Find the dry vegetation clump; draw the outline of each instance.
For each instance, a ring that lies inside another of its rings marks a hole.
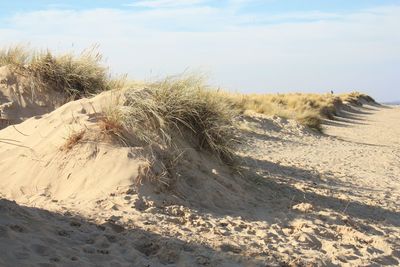
[[[96,50],[96,48],[85,50],[79,56],[69,53],[59,55],[55,55],[48,51],[37,51],[29,49],[23,46],[16,46],[0,50],[0,67],[5,66],[10,66],[16,72],[31,79],[36,87],[39,91],[54,90],[66,93],[68,97],[75,99],[97,93],[111,88],[117,85],[117,82],[110,80],[107,68],[101,65],[102,56]]]
[[[130,89],[125,92],[123,103],[107,110],[104,118],[101,123],[107,121],[109,125],[119,125],[115,129],[119,129],[117,135],[123,136],[124,142],[140,142],[144,144],[151,144],[155,143],[165,146],[175,146],[179,136],[184,136],[184,140],[193,140],[198,147],[212,152],[223,160],[228,161],[232,159],[234,145],[237,141],[235,135],[234,117],[238,114],[229,102],[224,99],[220,94],[207,88],[199,77],[189,76],[180,79],[175,77],[151,84],[144,89]]]
[[[277,94],[252,94],[248,95],[242,94],[233,94],[225,93],[226,98],[233,103],[243,112],[250,110],[259,113],[270,115],[275,115],[290,119],[294,119],[306,126],[321,131],[322,129],[321,124],[323,119],[334,119],[344,102],[357,105],[361,105],[364,103],[375,103],[374,99],[368,95],[356,92],[340,95],[326,94],[311,94],[299,93]]]
[[[259,113],[270,115],[275,115],[290,119],[295,119],[304,125],[319,131],[321,130],[321,123],[323,118],[333,119],[336,114],[337,106],[341,104],[340,98],[330,94],[309,94],[294,93],[290,94],[259,94],[243,95],[239,94],[233,95],[227,95],[230,100],[239,108],[243,111],[247,111],[250,110]]]
[[[19,45],[17,46],[10,47],[8,48],[4,48],[0,50],[0,66],[12,65],[13,66],[23,66],[29,62],[29,57],[30,59],[31,53],[24,47]]]
[[[376,102],[371,96],[358,92],[353,92],[351,93],[338,95],[343,102],[347,102],[356,105],[363,105],[363,103],[376,103]]]
[[[135,180],[135,185],[138,187],[145,182],[149,182],[153,184],[155,191],[161,192],[167,190],[176,182],[177,174],[177,168],[178,164],[182,157],[183,153],[179,153],[168,151],[162,151],[159,149],[153,147],[149,150],[149,154],[144,158],[144,163],[141,164],[138,169],[138,174]]]
[[[60,150],[64,151],[68,151],[70,150],[82,140],[85,134],[85,129],[81,129],[83,130],[76,131],[72,131],[69,135],[64,144],[60,149]]]

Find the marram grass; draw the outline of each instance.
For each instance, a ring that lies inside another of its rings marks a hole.
[[[118,83],[110,79],[107,68],[101,64],[102,56],[96,50],[96,48],[86,50],[78,55],[67,53],[56,55],[48,51],[38,51],[19,45],[0,50],[0,67],[4,66],[8,66],[15,71],[31,79],[39,90],[53,90],[61,92],[74,99],[95,94],[110,89],[118,84]]]

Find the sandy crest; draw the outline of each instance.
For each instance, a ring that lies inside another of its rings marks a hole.
[[[143,149],[112,146],[108,144],[81,143],[68,153],[59,150],[71,129],[95,129],[93,105],[97,111],[101,109],[101,102],[108,98],[104,94],[90,100],[86,99],[69,103],[42,118],[33,118],[0,131],[0,140],[14,144],[0,143],[0,195],[6,199],[0,200],[0,266],[302,266],[397,266],[400,262],[400,185],[399,181],[400,167],[399,123],[400,109],[377,106],[353,107],[345,112],[335,121],[327,121],[324,135],[313,133],[292,121],[256,115],[242,118],[242,138],[247,141],[236,152],[241,166],[239,175],[206,154],[190,149],[178,168],[173,187],[168,190],[154,189],[152,184],[146,183],[138,187],[133,184],[143,162]]]

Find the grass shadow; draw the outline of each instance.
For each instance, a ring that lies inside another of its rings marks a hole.
[[[321,174],[307,170],[291,166],[285,166],[271,162],[252,158],[245,157],[243,160],[249,168],[247,175],[256,178],[257,182],[264,185],[269,191],[280,192],[274,196],[283,199],[292,199],[291,204],[296,200],[306,200],[310,202],[315,206],[321,209],[327,209],[342,213],[345,211],[346,215],[362,220],[369,220],[387,224],[396,227],[400,227],[400,213],[386,209],[382,207],[369,205],[356,201],[347,201],[331,196],[321,195],[311,191],[304,191],[293,187],[293,183],[300,181],[305,182],[308,186],[323,189],[330,188],[331,190],[337,188],[345,188],[346,192],[336,192],[339,193],[345,193],[354,197],[354,189],[355,185],[350,185],[342,183],[336,180],[331,179],[327,182],[321,178]],[[366,187],[362,190],[369,190]]]

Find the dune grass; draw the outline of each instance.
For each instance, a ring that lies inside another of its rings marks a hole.
[[[6,48],[4,48],[0,49],[0,67],[3,66],[7,65],[18,66],[23,66],[27,64],[28,64],[29,60],[30,57],[33,52],[34,51],[29,51],[26,47],[19,45],[15,46],[13,46]]]
[[[228,95],[228,98],[239,108],[244,112],[248,111],[252,111],[263,114],[270,115],[274,115],[290,119],[294,119],[308,127],[321,131],[322,118],[332,119],[335,114],[336,116],[336,106],[341,103],[340,98],[330,94],[313,94],[291,93],[287,94],[251,94],[247,95],[239,94]]]
[[[174,77],[150,84],[143,89],[130,89],[125,92],[124,101],[119,105],[109,108],[101,122],[103,128],[123,138],[127,142],[131,141],[149,144],[155,143],[167,146],[176,145],[180,135],[184,136],[186,141],[191,140],[200,148],[210,151],[225,162],[232,161],[233,149],[236,142],[234,120],[238,113],[230,103],[217,92],[206,87],[201,79],[195,76],[187,76],[182,78]]]
[[[337,112],[338,107],[344,102],[360,105],[364,102],[375,102],[372,98],[367,95],[356,92],[338,95],[328,94],[303,94],[299,93],[285,94],[238,94],[213,91],[205,86],[203,80],[196,76],[189,76],[181,78],[168,78],[163,81],[149,84],[142,90],[133,89],[125,91],[125,102],[109,109],[102,121],[101,128],[103,132],[118,135],[123,139],[132,140],[134,135],[137,140],[147,143],[157,142],[164,144],[172,144],[175,132],[182,134],[191,133],[198,142],[199,147],[215,152],[220,158],[231,158],[232,145],[235,141],[234,134],[234,119],[237,115],[237,110],[245,112],[250,110],[259,113],[293,119],[308,127],[321,131],[321,124],[323,119],[333,119]],[[55,90],[66,94],[70,100],[92,95],[106,90],[123,87],[122,80],[111,80],[107,68],[101,64],[102,56],[97,52],[96,48],[88,49],[77,55],[70,53],[55,55],[48,51],[36,51],[23,46],[14,46],[7,49],[0,49],[0,66],[9,66],[19,73],[31,79],[40,90]]]
[[[376,103],[376,102],[371,96],[358,92],[353,92],[345,94],[340,94],[339,97],[342,101],[356,105],[362,105],[364,101],[364,103]]]
[[[300,123],[308,127],[322,132],[321,122],[322,124],[323,119],[333,119],[338,114],[338,110],[344,101],[352,104],[361,105],[366,102],[375,103],[374,99],[365,94],[354,92],[352,93],[338,95],[328,94],[313,94],[299,93],[277,94],[233,94],[225,93],[226,97],[238,107],[242,112],[251,111],[268,115],[275,115],[290,119],[295,119]]]
[[[111,80],[108,73],[108,69],[101,64],[102,56],[97,52],[95,47],[91,49],[84,50],[81,54],[77,55],[70,53],[55,55],[48,51],[38,51],[19,45],[0,50],[0,67],[5,66],[9,66],[15,71],[31,79],[39,90],[54,90],[64,93],[73,99],[91,95],[115,87],[116,82]]]

